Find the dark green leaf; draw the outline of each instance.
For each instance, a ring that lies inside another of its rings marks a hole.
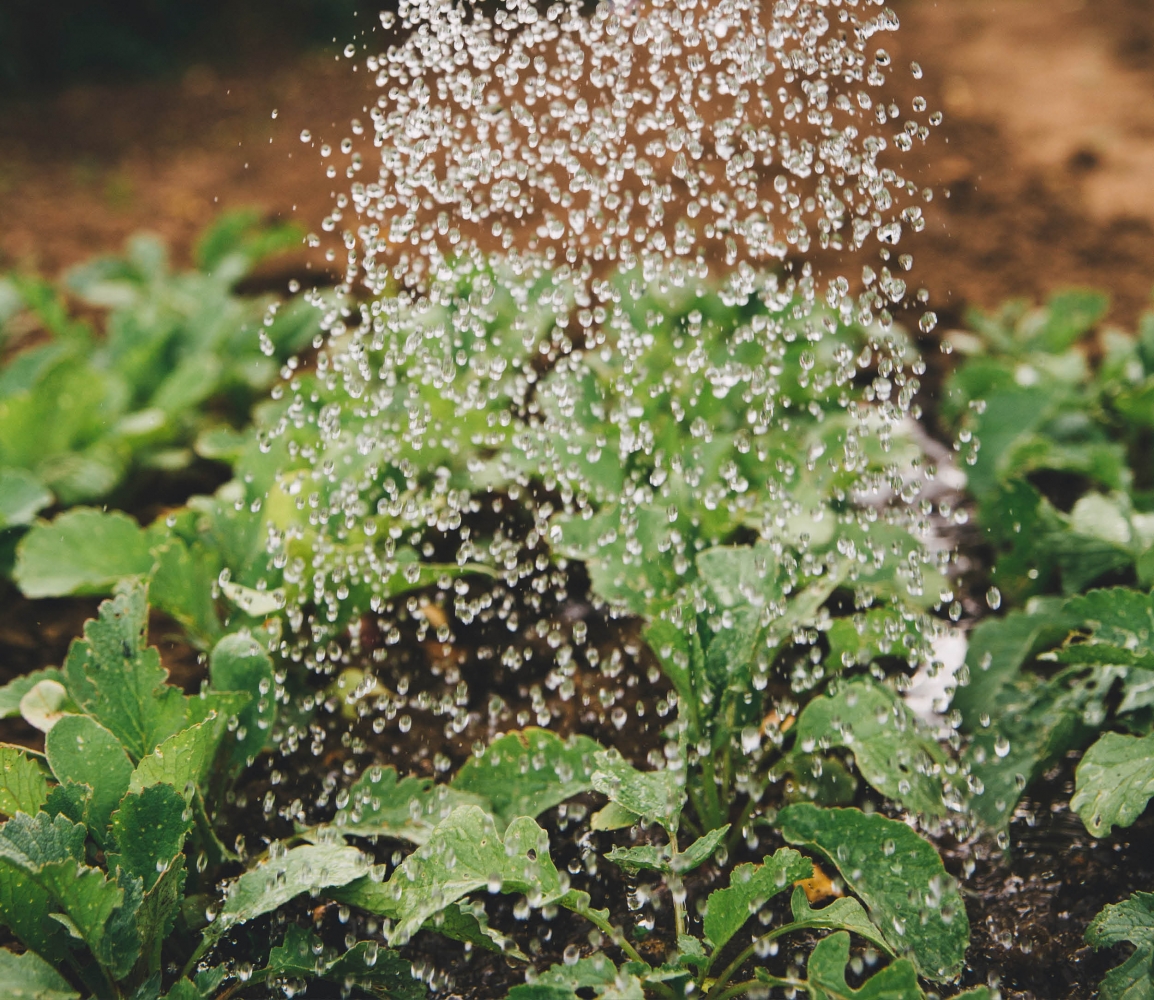
[[[112,835],[118,853],[109,859],[109,868],[119,864],[131,875],[142,878],[145,891],[150,891],[173,857],[180,854],[186,837],[192,826],[192,817],[186,814],[188,806],[184,795],[169,784],[153,784],[138,791],[130,792],[122,798],[116,812],[112,814]]]
[[[633,973],[620,970],[603,954],[598,953],[581,959],[571,965],[555,965],[537,977],[534,982],[516,986],[508,994],[508,1000],[579,1000],[579,990],[590,991],[596,996],[611,1000],[642,1000],[644,995],[641,982]]]
[[[353,983],[373,995],[391,1000],[415,1000],[425,995],[426,989],[421,981],[413,977],[411,966],[394,951],[379,949],[375,942],[359,942],[339,957],[326,954],[320,939],[293,924],[288,926],[282,944],[271,951],[265,973],[272,982],[280,978],[313,980],[322,978],[342,987]]]
[[[905,959],[898,959],[868,979],[860,989],[851,989],[846,982],[846,969],[850,956],[850,935],[843,931],[838,931],[820,940],[810,955],[807,967],[807,978],[811,1000],[922,1000],[923,995],[918,983],[917,973],[912,963]]]
[[[163,871],[149,890],[144,893],[137,916],[137,921],[142,937],[141,954],[146,958],[149,971],[153,973],[160,971],[162,962],[162,946],[174,927],[182,903],[187,873],[183,854],[177,854],[162,861]]]
[[[50,523],[34,524],[20,543],[14,578],[26,596],[37,598],[81,594],[108,594],[117,582],[127,577],[144,576],[152,569],[153,560],[145,532],[130,518],[124,514],[88,508],[75,508],[62,514]]]
[[[333,825],[342,833],[364,836],[387,836],[422,844],[427,841],[434,827],[457,807],[465,804],[488,805],[483,798],[457,790],[447,785],[435,785],[431,779],[410,777],[399,780],[396,768],[374,765],[367,770],[350,789],[349,804],[337,812]]]
[[[545,729],[531,728],[519,732],[510,733],[494,741],[480,757],[471,757],[451,781],[452,790],[480,797],[487,801],[495,818],[505,826],[518,816],[534,817],[576,795],[591,789],[595,755],[603,749],[596,741],[584,736],[575,736],[565,739]]]
[[[791,848],[781,848],[774,855],[766,857],[761,865],[741,864],[731,872],[729,887],[713,891],[708,898],[703,925],[704,933],[714,952],[718,952],[769,899],[791,888],[795,882],[813,877],[813,864]]]
[[[249,694],[251,700],[238,714],[239,725],[236,732],[236,743],[230,754],[233,766],[242,767],[252,761],[265,746],[276,718],[275,681],[272,660],[256,640],[247,635],[235,634],[221,640],[212,651],[209,665],[212,687],[218,691],[237,691]]]
[[[1076,792],[1069,807],[1081,817],[1088,831],[1095,837],[1108,836],[1114,825],[1129,827],[1144,811],[1154,792],[1154,733],[1143,738],[1115,733],[1105,733],[1086,753],[1076,769]]]
[[[820,851],[835,864],[849,888],[867,904],[871,917],[897,954],[910,956],[922,976],[938,981],[949,981],[960,971],[969,941],[969,924],[962,897],[933,846],[903,823],[855,809],[824,809],[808,804],[794,804],[779,812],[778,821],[785,840]]]
[[[1087,929],[1085,939],[1094,948],[1110,947],[1123,943],[1133,944],[1136,948],[1127,960],[1107,973],[1099,988],[1099,1000],[1150,1000],[1154,995],[1154,973],[1151,968],[1154,961],[1154,893],[1137,892],[1118,904],[1109,904],[1096,916]]]
[[[0,948],[0,982],[5,1000],[77,1000],[79,994],[73,990],[67,981],[36,953],[30,951],[18,956],[4,948]]]

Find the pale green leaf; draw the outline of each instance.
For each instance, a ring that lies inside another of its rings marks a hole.
[[[55,969],[34,952],[28,951],[18,956],[4,948],[0,948],[0,994],[7,1000],[76,1000],[80,996]]]
[[[426,843],[434,827],[458,806],[472,804],[487,806],[487,800],[444,785],[435,785],[431,779],[410,777],[399,780],[396,768],[374,765],[367,770],[350,789],[349,803],[336,814],[332,824],[342,833],[363,836],[388,836],[418,844]]]
[[[300,927],[290,924],[280,945],[271,950],[264,974],[274,984],[281,979],[325,980],[343,987],[351,981],[372,995],[393,1000],[417,1000],[426,994],[426,988],[421,981],[413,977],[410,964],[393,951],[379,948],[375,943],[360,942],[340,955],[325,950],[319,938]]]
[[[66,714],[80,710],[68,695],[67,690],[63,684],[53,678],[44,678],[39,680],[24,693],[19,703],[19,711],[24,720],[36,729],[46,733]]]
[[[641,772],[628,763],[617,750],[601,751],[595,755],[596,768],[591,779],[593,788],[609,797],[611,801],[640,816],[647,822],[657,822],[672,834],[676,833],[686,796],[675,772],[667,770],[648,772]]]
[[[950,980],[960,971],[969,941],[969,924],[963,900],[953,879],[948,875],[935,849],[904,823],[854,809],[824,809],[805,803],[788,806],[779,813],[778,824],[786,841],[820,851],[835,864],[850,889],[865,902],[874,921],[896,954],[910,956],[922,976],[938,981]]]
[[[217,692],[234,691],[247,693],[251,700],[238,714],[238,725],[235,744],[230,753],[233,766],[244,766],[253,759],[265,746],[276,718],[275,680],[272,662],[268,654],[256,640],[247,635],[235,634],[224,638],[213,648],[209,663],[211,685]]]
[[[489,803],[492,814],[505,826],[517,816],[536,816],[576,795],[591,789],[595,755],[603,749],[596,741],[584,736],[573,736],[567,739],[541,728],[529,728],[520,732],[510,733],[494,741],[480,757],[471,757],[462,767],[451,783],[453,790],[481,797]]]
[[[708,898],[703,925],[704,934],[715,952],[719,951],[769,899],[790,888],[796,882],[813,876],[813,863],[794,850],[782,847],[774,855],[765,857],[763,864],[741,864],[731,872],[729,886],[712,892]]]
[[[1076,792],[1069,807],[1081,817],[1088,831],[1095,837],[1109,836],[1113,825],[1128,827],[1143,813],[1150,798],[1154,796],[1154,734],[1141,737],[1106,732],[1085,754],[1076,771]]]
[[[870,919],[861,903],[853,897],[840,897],[819,909],[811,908],[804,889],[800,886],[795,888],[791,900],[793,922],[811,929],[844,930],[852,932],[876,945],[886,953],[892,954],[889,944],[879,930]]]
[[[633,826],[641,820],[638,814],[634,813],[615,802],[611,801],[604,807],[593,814],[590,820],[591,829],[598,831],[610,831]]]
[[[33,815],[43,806],[48,796],[48,785],[42,765],[32,758],[23,748],[6,744],[0,744],[0,815],[10,816],[17,812]]]
[[[669,845],[615,848],[606,855],[606,859],[628,870],[649,870],[669,873],[684,874],[698,867],[712,855],[723,841],[730,828],[729,823],[704,835],[675,856],[671,856]]]
[[[534,982],[516,986],[508,992],[508,1000],[578,1000],[583,991],[608,1000],[642,1000],[644,995],[641,982],[633,973],[621,970],[603,954],[599,953],[579,960],[572,965],[562,964],[555,965],[537,977]]]
[[[201,785],[211,766],[223,735],[224,721],[221,716],[213,716],[171,736],[140,760],[130,779],[129,790],[139,792],[146,787],[159,783],[171,785],[186,796]]]
[[[61,671],[55,668],[43,668],[15,678],[7,684],[0,688],[0,718],[8,718],[20,715],[20,705],[23,698],[36,684],[43,680],[52,680],[60,683],[63,679]]]

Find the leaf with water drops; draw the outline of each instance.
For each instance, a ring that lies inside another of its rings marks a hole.
[[[888,954],[893,954],[889,943],[869,917],[861,903],[853,897],[840,897],[819,909],[814,909],[810,904],[804,888],[796,887],[791,898],[791,911],[794,923],[809,929],[845,930],[853,933],[876,945]]]
[[[355,885],[342,897],[358,905],[373,909],[372,897],[381,897],[376,908],[397,921],[388,938],[393,945],[407,942],[432,916],[449,905],[478,890],[523,894],[534,908],[558,902],[567,890],[549,855],[548,835],[529,817],[519,817],[510,824],[502,837],[493,818],[477,806],[462,806],[436,827],[429,841],[407,857],[385,885],[360,893]]]
[[[517,816],[535,817],[574,796],[591,789],[595,755],[604,749],[596,741],[581,735],[563,738],[547,730],[534,727],[498,738],[479,756],[470,757],[450,782],[453,791],[483,798],[496,819],[505,826]]]
[[[1076,624],[1078,630],[1056,654],[1061,662],[1109,665],[1126,665],[1154,669],[1154,596],[1131,589],[1120,587],[1110,589],[1096,590],[1066,602],[1064,612],[1070,622]]]
[[[1151,967],[1154,960],[1154,892],[1136,892],[1120,903],[1108,905],[1096,915],[1086,930],[1085,941],[1097,950],[1129,942],[1135,949],[1124,962],[1107,973],[1099,987],[1099,997],[1103,1000],[1148,1000],[1154,996],[1154,972]]]
[[[642,984],[636,973],[625,968],[620,969],[602,953],[596,954],[567,963],[554,965],[531,982],[513,987],[508,994],[508,1000],[573,1000],[590,995],[608,1000],[643,1000],[644,994]]]
[[[513,939],[490,925],[483,903],[479,901],[470,902],[462,900],[450,905],[437,913],[426,922],[424,929],[469,945],[524,961],[529,961]]]
[[[17,956],[5,948],[0,948],[0,980],[4,985],[5,994],[12,1000],[78,1000],[79,995],[61,975],[41,957],[31,950]]]
[[[399,838],[419,845],[427,842],[435,826],[459,806],[473,804],[488,807],[488,801],[482,797],[458,790],[448,785],[436,785],[431,779],[409,776],[399,780],[397,770],[391,766],[372,765],[350,788],[348,804],[339,809],[333,821],[333,826],[342,833],[369,837],[378,835]]]
[[[691,871],[709,859],[723,841],[731,826],[727,824],[711,831],[695,841],[682,852],[672,856],[668,845],[661,846],[615,847],[605,856],[607,860],[631,872],[645,870],[681,874]]]
[[[137,792],[153,784],[162,783],[171,785],[186,796],[192,795],[202,784],[211,767],[225,730],[225,718],[213,714],[212,716],[172,735],[141,760],[131,775],[129,790]]]
[[[120,742],[110,731],[88,716],[70,714],[61,718],[45,736],[45,750],[48,762],[58,781],[63,783],[71,781],[91,789],[86,821],[93,836],[103,845],[110,817],[129,787],[134,768]]]
[[[1081,817],[1088,831],[1095,837],[1109,836],[1114,826],[1128,827],[1144,812],[1154,792],[1154,734],[1141,737],[1106,732],[1087,751],[1078,765],[1076,773],[1076,790],[1069,807]]]
[[[846,747],[852,751],[862,777],[874,788],[912,811],[933,817],[945,815],[942,784],[946,758],[938,743],[924,732],[901,700],[886,688],[867,680],[859,680],[841,685],[833,695],[821,695],[811,700],[801,712],[796,725],[796,747],[809,752],[820,742],[823,748]]]
[[[152,889],[173,858],[179,855],[192,825],[192,817],[183,793],[168,784],[152,784],[138,791],[130,792],[123,797],[111,818],[112,837],[116,850],[115,854],[110,853],[108,863],[110,870],[120,866],[131,875],[142,878],[146,893]]]
[[[344,886],[366,875],[370,861],[357,848],[334,845],[306,845],[275,853],[271,848],[268,857],[234,881],[230,886],[223,905],[212,926],[212,936],[217,938],[230,928],[276,909],[302,893],[317,893],[324,889]]]
[[[213,689],[218,692],[242,692],[249,696],[248,704],[237,713],[237,725],[234,744],[229,755],[233,768],[242,768],[262,750],[269,739],[277,714],[274,670],[270,656],[251,635],[235,634],[223,638],[213,649],[209,659],[209,674]]]
[[[896,953],[911,958],[921,975],[936,981],[949,981],[960,971],[969,942],[969,923],[962,897],[933,846],[903,823],[850,808],[824,809],[808,804],[794,804],[782,810],[777,819],[785,840],[821,852],[835,864],[848,886],[867,905],[872,919]]]
[[[593,788],[609,797],[611,801],[638,815],[646,822],[656,822],[663,826],[671,835],[675,835],[679,824],[681,809],[687,799],[677,772],[669,770],[641,772],[628,763],[617,750],[613,749],[595,754],[596,769],[591,778]]]
[[[813,863],[791,848],[781,848],[760,865],[744,864],[737,866],[731,873],[728,887],[716,890],[708,897],[703,924],[704,933],[715,953],[721,950],[726,944],[765,903],[800,880],[813,877]]]
[[[23,748],[6,744],[0,744],[0,815],[11,816],[18,811],[33,816],[48,799],[48,787],[44,767]]]
[[[810,954],[807,966],[807,983],[811,1000],[922,1000],[923,994],[918,983],[917,971],[912,963],[905,959],[897,959],[871,977],[858,989],[849,988],[846,981],[846,968],[850,959],[850,935],[844,931],[838,931],[820,940]]]
[[[352,985],[382,1000],[418,1000],[427,993],[424,983],[413,976],[411,965],[394,951],[380,948],[376,941],[361,941],[339,954],[324,945],[318,937],[291,923],[281,943],[270,951],[266,967],[258,975],[273,985],[282,982],[323,980],[346,989]]]

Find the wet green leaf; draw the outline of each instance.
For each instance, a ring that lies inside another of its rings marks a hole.
[[[112,814],[112,834],[117,853],[109,857],[109,868],[119,865],[131,875],[142,878],[146,893],[150,891],[173,857],[180,854],[186,837],[192,826],[192,816],[186,814],[188,806],[184,795],[169,784],[153,784],[138,791],[130,792],[121,799],[116,812]]]
[[[6,1000],[76,1000],[80,996],[59,973],[34,952],[30,951],[18,956],[6,949],[0,947],[0,978]]]
[[[844,931],[838,931],[822,939],[811,952],[807,966],[807,979],[811,1000],[922,1000],[923,996],[914,965],[906,959],[898,959],[871,977],[858,989],[851,989],[846,982],[846,967],[850,958],[850,935]]]
[[[596,768],[591,779],[593,788],[609,797],[611,801],[636,814],[646,821],[659,823],[672,835],[676,835],[681,810],[686,798],[676,773],[668,770],[641,772],[624,760],[617,750],[601,751],[595,755]]]
[[[369,768],[350,788],[349,804],[337,812],[332,825],[342,833],[363,836],[388,836],[419,844],[426,843],[435,826],[459,806],[470,804],[487,806],[487,801],[481,797],[458,791],[447,785],[435,785],[432,779],[409,777],[399,780],[396,768],[376,765]]]
[[[606,1000],[643,1000],[644,994],[641,982],[634,973],[619,968],[603,954],[598,953],[568,965],[555,965],[537,977],[534,982],[516,986],[508,992],[508,1000],[579,1000],[581,990]]]
[[[868,907],[870,916],[896,953],[911,958],[921,975],[936,981],[948,981],[960,971],[969,942],[969,923],[961,895],[933,846],[903,823],[855,809],[824,809],[808,804],[795,804],[782,809],[777,818],[785,840],[821,852],[836,865],[847,885]]]
[[[0,815],[10,816],[19,811],[33,816],[48,798],[48,786],[43,767],[22,748],[6,744],[0,744]]]
[[[791,900],[791,911],[794,922],[808,928],[850,931],[878,946],[887,954],[893,954],[889,943],[870,919],[861,903],[853,897],[840,897],[819,909],[811,908],[803,887],[794,888]]]
[[[1154,668],[1154,596],[1126,588],[1096,590],[1067,602],[1064,611],[1069,620],[1077,626],[1078,631],[1058,653],[1058,660],[1071,663],[1112,664]]]
[[[222,692],[243,692],[251,696],[248,704],[237,714],[238,726],[229,756],[233,768],[245,767],[264,747],[276,718],[275,683],[273,664],[268,654],[255,639],[242,633],[224,637],[213,649],[209,661],[209,673],[213,689]]]
[[[794,850],[782,847],[774,855],[765,857],[763,864],[741,864],[732,871],[728,887],[714,891],[708,898],[703,924],[704,934],[715,952],[720,951],[726,944],[767,901],[782,892],[790,889],[795,882],[812,877],[814,864]]]
[[[796,745],[803,748],[820,744],[823,748],[845,747],[853,752],[860,774],[873,788],[912,811],[934,817],[945,815],[942,776],[946,758],[938,743],[924,732],[902,701],[889,690],[867,680],[842,684],[834,695],[821,695],[811,700],[802,711],[796,724]]]
[[[1069,807],[1081,817],[1088,831],[1095,837],[1108,836],[1114,825],[1129,827],[1144,811],[1154,792],[1154,734],[1142,737],[1105,732],[1085,754],[1076,770],[1076,792]]]
[[[14,578],[26,596],[37,598],[84,594],[108,594],[116,583],[127,577],[147,575],[152,568],[153,559],[145,532],[128,515],[89,508],[75,508],[62,514],[50,523],[39,523],[32,526],[19,545]]]
[[[297,926],[290,924],[280,945],[272,949],[263,975],[274,982],[279,978],[314,980],[325,980],[342,988],[353,983],[372,995],[390,1000],[416,1000],[427,993],[424,983],[413,977],[410,964],[394,951],[378,948],[375,942],[359,942],[342,954],[330,954],[316,936]]]
[[[630,871],[647,870],[680,874],[691,871],[707,860],[723,841],[730,828],[728,824],[703,835],[682,852],[672,856],[668,845],[614,848],[606,855],[606,859]]]
[[[481,756],[470,758],[452,779],[451,790],[479,797],[485,800],[495,818],[505,826],[518,816],[535,817],[574,796],[591,789],[595,755],[603,749],[596,741],[584,736],[564,738],[541,728],[531,728],[518,732],[510,733],[494,741]]]
[[[1085,940],[1093,947],[1099,949],[1126,943],[1132,944],[1135,950],[1124,962],[1107,973],[1099,987],[1099,1000],[1150,1000],[1154,995],[1154,973],[1151,968],[1154,961],[1154,893],[1136,892],[1120,903],[1107,905],[1092,921],[1086,931]]]
[[[120,742],[110,731],[88,716],[64,715],[45,736],[45,748],[47,759],[57,780],[62,783],[70,781],[87,786],[92,790],[87,819],[91,833],[102,843],[112,814],[128,788],[134,768]]]

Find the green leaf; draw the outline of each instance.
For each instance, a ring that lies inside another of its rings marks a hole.
[[[418,844],[427,842],[435,826],[459,806],[469,804],[487,806],[487,800],[444,785],[435,785],[431,779],[410,777],[399,780],[397,770],[391,766],[374,765],[367,770],[350,789],[349,803],[336,814],[332,824],[342,833],[363,836],[388,836]]]
[[[203,1000],[203,995],[189,979],[181,977],[164,996],[163,1000]]]
[[[611,831],[636,825],[640,820],[639,816],[615,802],[609,802],[605,807],[593,814],[590,820],[591,829],[598,831]]]
[[[642,1000],[644,995],[641,982],[633,972],[620,969],[602,953],[580,959],[572,965],[558,964],[538,976],[534,982],[513,987],[508,994],[508,1000],[578,1000],[583,995],[577,991],[588,991],[607,1000]]]
[[[1069,807],[1081,817],[1088,831],[1095,837],[1108,836],[1114,825],[1129,827],[1144,811],[1154,792],[1154,733],[1141,738],[1115,733],[1105,733],[1085,754],[1076,771],[1076,792]]]
[[[64,715],[48,732],[45,739],[45,750],[48,762],[58,781],[62,783],[69,781],[88,786],[92,791],[88,812],[88,824],[93,835],[102,843],[113,811],[128,789],[134,767],[116,736],[93,718],[81,715]]]
[[[811,952],[807,967],[807,975],[810,997],[814,1000],[922,1000],[923,995],[918,983],[917,971],[912,963],[905,959],[898,959],[868,979],[860,989],[851,989],[846,982],[846,969],[850,956],[850,935],[844,931],[838,931],[822,939]]]
[[[354,984],[374,996],[394,1000],[417,1000],[427,993],[424,984],[413,976],[410,964],[394,951],[379,949],[375,942],[359,942],[339,956],[328,957],[318,937],[290,923],[281,945],[271,950],[265,972],[269,979],[275,981],[280,978],[324,979],[344,987]]]
[[[173,929],[183,901],[187,873],[183,854],[178,853],[157,863],[163,865],[163,870],[153,885],[144,893],[137,916],[137,921],[142,937],[141,953],[147,960],[147,966],[151,974],[161,971],[163,944]]]
[[[487,914],[481,902],[458,901],[436,914],[425,924],[424,928],[450,938],[486,950],[516,958],[522,961],[529,961],[511,938],[489,925]]]
[[[173,857],[179,855],[192,825],[192,815],[185,816],[188,806],[184,795],[168,784],[153,784],[138,791],[130,792],[123,797],[116,812],[111,817],[113,838],[118,854],[109,857],[109,868],[119,864],[131,875],[142,878],[145,891],[151,890]]]
[[[202,785],[210,769],[223,736],[224,718],[215,715],[169,737],[151,752],[142,758],[131,775],[129,789],[136,793],[151,785],[162,783],[170,785],[186,796]]]
[[[148,606],[146,588],[137,586],[101,604],[98,619],[85,623],[83,640],[75,640],[70,649],[64,667],[69,693],[78,704],[115,735],[134,760],[138,761],[164,740],[185,727],[187,710],[184,696],[178,688],[166,684],[167,672],[162,668],[156,647],[145,648]]]
[[[169,537],[154,548],[155,564],[150,578],[149,593],[153,605],[180,623],[199,647],[207,647],[220,636],[222,629],[216,610],[212,589],[221,568],[219,556],[197,542],[187,546],[180,538]]]
[[[584,736],[575,736],[565,739],[547,730],[535,727],[497,738],[480,757],[471,757],[461,768],[450,784],[453,790],[481,797],[489,803],[492,814],[505,827],[517,816],[536,817],[556,805],[591,789],[595,755],[603,749],[596,741]]]
[[[54,499],[52,494],[36,477],[26,470],[17,468],[0,468],[0,529],[31,524],[37,513],[52,504]]]
[[[248,635],[235,634],[222,639],[214,648],[210,657],[209,667],[212,686],[216,691],[240,691],[250,695],[251,700],[238,714],[238,727],[236,731],[236,744],[229,755],[234,768],[249,764],[265,746],[276,718],[275,679],[272,660],[257,641]]]
[[[780,596],[781,591],[777,581],[778,561],[769,543],[759,543],[755,546],[717,546],[700,552],[696,558],[698,573],[724,607],[760,607]]]
[[[1154,994],[1154,893],[1136,892],[1120,903],[1108,905],[1092,920],[1084,936],[1088,944],[1097,949],[1128,943],[1136,947],[1127,960],[1107,973],[1099,987],[1099,1000],[1149,1000]]]
[[[823,748],[844,747],[852,751],[861,775],[873,788],[912,811],[932,817],[944,816],[942,773],[947,759],[936,741],[921,731],[917,721],[906,708],[903,701],[887,689],[865,679],[841,685],[836,694],[814,697],[800,714],[796,728],[796,745],[804,748],[820,744]]]
[[[213,936],[218,937],[231,927],[272,911],[302,893],[316,893],[323,889],[344,886],[366,875],[368,864],[366,857],[356,848],[340,845],[307,845],[294,848],[278,857],[270,857],[255,868],[241,875],[231,886],[219,915],[212,927]]]
[[[606,855],[606,859],[628,870],[648,870],[679,874],[694,870],[709,858],[717,850],[731,826],[727,824],[704,835],[683,851],[671,857],[669,846],[644,846],[629,848],[615,848]]]
[[[656,822],[663,826],[671,835],[675,835],[686,796],[675,772],[667,770],[648,772],[641,772],[625,761],[617,750],[599,751],[595,756],[596,769],[590,778],[593,788],[609,797],[610,801],[639,816],[647,823]]]
[[[18,956],[0,947],[0,981],[3,985],[4,1000],[78,1000],[79,994],[71,988],[69,983],[35,952],[30,951]]]
[[[767,856],[762,864],[741,864],[731,872],[729,887],[713,891],[708,898],[703,924],[704,934],[715,953],[721,950],[761,906],[780,893],[791,888],[794,883],[813,876],[813,863],[791,848],[781,848],[771,856]]]
[[[50,678],[44,678],[37,681],[22,697],[19,704],[20,714],[28,724],[46,734],[64,715],[77,712],[79,708],[70,697],[64,685],[58,681]]]
[[[34,815],[48,799],[48,786],[43,767],[22,748],[6,744],[0,744],[0,815],[11,816],[17,812]]]
[[[893,954],[889,943],[870,919],[861,903],[853,897],[840,897],[820,909],[814,909],[810,905],[804,889],[800,886],[795,888],[791,900],[791,910],[794,922],[810,929],[844,930],[852,932],[876,945],[888,954]]]
[[[73,508],[51,522],[34,524],[19,544],[14,578],[25,595],[34,598],[89,594],[108,594],[121,579],[148,574],[152,567],[153,559],[145,532],[129,516],[116,512],[105,512],[92,508]]]
[[[872,918],[896,954],[910,956],[921,975],[939,982],[951,979],[961,970],[969,940],[969,924],[962,897],[933,846],[903,823],[855,809],[824,809],[805,803],[788,806],[777,815],[782,835],[789,842],[820,851],[835,864],[847,884],[866,904]]]
[[[1067,601],[1064,610],[1069,620],[1077,625],[1081,634],[1075,634],[1057,656],[1060,661],[1072,663],[1113,664],[1154,668],[1154,595],[1120,587],[1093,591]]]
[[[1101,291],[1082,289],[1070,289],[1056,293],[1049,299],[1045,312],[1045,321],[1033,333],[1031,346],[1056,354],[1068,349],[1084,334],[1093,329],[1109,310],[1110,297]]]
[[[20,715],[20,704],[25,695],[37,684],[43,680],[63,681],[64,677],[61,671],[55,668],[45,668],[19,676],[0,688],[0,718],[14,717]]]
[[[337,898],[397,920],[389,936],[390,945],[407,942],[429,919],[449,905],[477,890],[525,894],[531,906],[540,907],[559,901],[564,894],[561,879],[549,855],[547,834],[529,817],[519,817],[510,824],[502,838],[492,817],[477,806],[459,807],[435,828],[429,840],[406,858],[385,885],[366,879],[342,893]]]

